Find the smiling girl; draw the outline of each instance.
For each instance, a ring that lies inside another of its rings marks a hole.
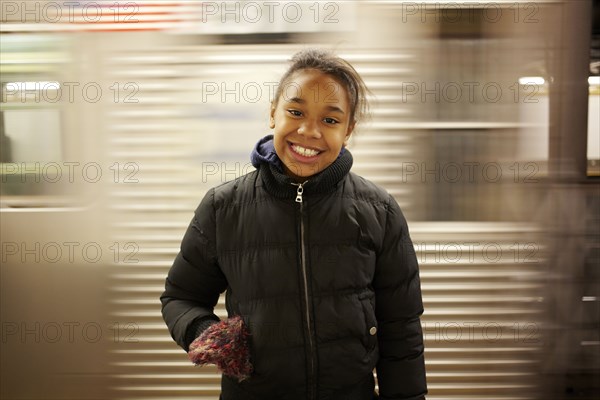
[[[304,50],[293,57],[291,66],[280,81],[270,112],[270,127],[274,133],[259,140],[250,157],[257,170],[211,189],[197,208],[166,281],[165,290],[161,297],[162,313],[173,338],[197,365],[213,363],[223,372],[221,400],[368,400],[376,398],[373,371],[377,372],[380,399],[425,399],[426,385],[420,317],[423,312],[418,266],[405,218],[394,198],[379,186],[349,171],[354,161],[346,146],[356,124],[367,111],[366,86],[350,63],[324,50]],[[220,294],[226,290],[227,319],[220,321],[213,311]]]

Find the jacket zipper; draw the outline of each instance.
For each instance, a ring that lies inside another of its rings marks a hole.
[[[303,276],[304,289],[305,305],[306,311],[305,315],[307,324],[309,348],[309,388],[308,399],[312,400],[316,398],[315,391],[315,375],[314,344],[312,334],[312,329],[310,315],[310,307],[308,285],[308,280],[306,264],[305,237],[304,229],[303,206],[303,186],[307,181],[300,183],[291,183],[297,187],[297,191],[295,201],[300,204],[300,228],[301,250],[301,264]]]

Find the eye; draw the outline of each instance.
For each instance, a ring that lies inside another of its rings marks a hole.
[[[296,117],[298,117],[302,115],[302,113],[300,111],[292,109],[286,110],[289,111],[287,112]]]
[[[328,124],[332,124],[330,125],[337,124],[340,122],[332,118],[328,117],[326,117],[325,119],[324,117],[324,121]]]

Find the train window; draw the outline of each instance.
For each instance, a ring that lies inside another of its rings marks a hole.
[[[600,110],[600,1],[594,0],[592,7],[592,25],[590,43],[590,55],[589,76],[588,80],[589,86],[588,109],[587,167],[587,177],[600,177],[600,115],[597,110]]]
[[[55,203],[54,199],[64,195],[64,186],[57,181],[58,175],[63,173],[60,163],[63,158],[62,150],[63,144],[61,122],[61,104],[59,96],[62,89],[57,78],[63,58],[59,43],[53,38],[31,35],[6,35],[1,38],[1,54],[0,71],[2,75],[0,83],[1,98],[0,105],[0,193],[2,200],[0,206],[7,207],[48,204]]]
[[[0,128],[0,135],[2,146],[2,195],[36,195],[47,194],[50,189],[38,184],[44,181],[50,181],[54,179],[45,179],[43,169],[47,170],[51,163],[61,160],[60,121],[60,116],[57,110],[41,108],[3,110],[1,114],[2,128]]]
[[[587,156],[588,163],[587,166],[587,176],[600,176],[600,115],[598,111],[600,108],[600,76],[592,76],[589,79],[590,88],[589,86],[588,111],[588,133]]]

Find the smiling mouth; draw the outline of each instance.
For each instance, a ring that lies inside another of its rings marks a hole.
[[[295,152],[295,153],[304,157],[314,157],[321,153],[322,151],[304,147],[297,144],[291,143],[290,144],[291,149]]]

